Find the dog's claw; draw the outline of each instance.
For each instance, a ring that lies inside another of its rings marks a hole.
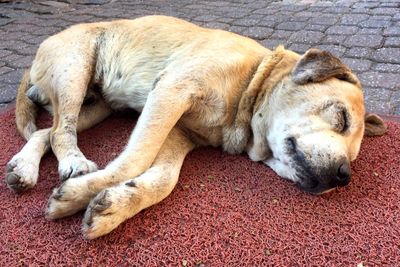
[[[52,220],[72,215],[78,211],[84,209],[90,201],[90,197],[87,192],[87,188],[84,181],[82,179],[84,178],[79,178],[75,179],[71,179],[64,182],[60,187],[53,190],[53,192],[48,201],[45,218]]]
[[[97,165],[93,162],[84,157],[71,156],[64,158],[59,164],[59,171],[60,179],[61,181],[65,181],[70,178],[74,178],[77,177],[93,172],[97,170]]]
[[[113,203],[113,197],[110,190],[106,189],[99,193],[90,203],[86,211],[84,216],[82,230],[83,234],[86,239],[93,239],[101,236],[106,234],[110,232],[118,226],[123,220],[118,212],[115,208],[115,203]]]

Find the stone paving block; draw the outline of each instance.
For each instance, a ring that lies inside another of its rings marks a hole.
[[[312,44],[318,44],[322,39],[324,35],[322,33],[313,31],[298,31],[291,35],[291,37],[289,39],[290,42],[296,42]]]
[[[374,50],[370,48],[360,47],[353,47],[349,49],[348,49],[346,53],[345,54],[346,56],[356,58],[370,58],[370,54],[371,56]]]
[[[29,46],[27,43],[17,40],[9,40],[11,41],[1,42],[0,43],[0,49],[6,49],[16,51],[20,51]]]
[[[384,30],[384,35],[387,36],[400,36],[400,27],[398,26],[396,27],[389,27]],[[400,13],[400,8],[399,11]]]
[[[326,25],[314,24],[310,23],[312,24],[308,24],[304,29],[305,30],[314,31],[325,32],[325,31],[329,26],[330,28],[330,25]]]
[[[203,27],[218,29],[222,29],[225,30],[229,29],[230,25],[226,23],[216,22],[210,22],[203,24]]]
[[[394,15],[398,13],[398,10],[395,8],[379,7],[380,8],[375,8],[371,10],[371,14],[386,15]]]
[[[334,6],[335,7],[330,7],[323,10],[323,13],[336,14],[345,14],[350,12],[351,10],[352,9],[348,7],[344,7]]]
[[[398,74],[390,73],[383,73],[375,71],[367,71],[369,72],[361,73],[359,77],[362,82],[363,85],[370,87],[376,87],[385,88],[393,90],[396,88],[399,89],[399,78]]]
[[[290,37],[293,33],[292,31],[282,30],[275,30],[271,36],[271,38],[276,39],[289,39]]]
[[[296,43],[291,43],[293,44],[289,44],[289,46],[287,48],[292,50],[300,54],[302,54],[306,52],[306,51],[312,47],[311,45]]]
[[[383,37],[379,35],[354,35],[348,37],[343,44],[348,47],[355,47],[353,46],[376,48],[380,47],[383,43]]]
[[[295,31],[303,29],[305,27],[306,23],[302,22],[285,22],[278,24],[276,27],[276,29],[285,30]]]
[[[0,40],[6,41],[19,40],[24,40],[25,35],[26,36],[30,36],[30,33],[28,32],[0,32]]]
[[[15,70],[7,66],[4,66],[5,64],[5,62],[2,63],[4,64],[1,68],[0,66],[0,76],[7,73],[14,71]]]
[[[400,114],[400,91],[396,91],[395,93],[394,91],[390,98],[389,103],[392,103],[393,109],[394,107],[393,113],[396,114]]]
[[[400,64],[396,64],[382,63],[378,63],[373,66],[373,70],[375,70],[383,72],[387,72],[400,73]]]
[[[0,59],[13,53],[12,52],[12,51],[7,50],[3,49],[0,49]]]
[[[327,35],[322,39],[321,43],[326,44],[343,44],[344,40],[348,37],[347,36],[337,35]]]
[[[379,62],[384,63],[395,63],[400,64],[400,48],[383,48],[376,50],[376,51],[372,56],[372,58]]]
[[[257,19],[254,19],[244,18],[242,19],[238,19],[233,21],[232,24],[238,26],[253,26],[258,24],[261,20],[261,18]]]
[[[2,99],[2,103],[8,103],[15,100],[16,96],[17,89],[17,85],[13,84],[6,84],[0,83],[0,99]]]
[[[341,59],[343,63],[344,63],[357,73],[360,73],[366,71],[370,69],[373,62],[369,60],[363,59],[350,58],[342,57]]]
[[[391,21],[384,20],[370,19],[359,23],[359,26],[369,28],[376,28],[387,27],[391,25]]]
[[[254,39],[261,40],[270,37],[273,31],[274,30],[263,27],[250,27],[242,33],[244,34],[244,35]]]
[[[2,75],[0,75],[0,81],[2,81],[1,85],[2,84],[14,84],[19,83],[20,79],[22,78],[23,72],[25,70],[21,69],[17,69],[17,70],[12,71]]]
[[[228,30],[231,32],[233,32],[239,34],[244,34],[244,32],[248,30],[248,27],[240,26],[230,26]]]
[[[310,20],[311,23],[315,24],[330,25],[334,25],[338,20],[338,16],[322,16],[320,17],[315,17]]]
[[[316,48],[320,48],[319,49],[331,52],[332,54],[340,58],[343,56],[346,50],[347,49],[343,46],[339,45],[316,45]]]
[[[10,67],[14,69],[19,69],[24,68],[22,69],[28,68],[30,67],[33,59],[33,56],[23,56],[15,54],[12,54],[8,56],[1,59],[4,61],[8,67]]]
[[[278,11],[277,9],[273,9],[269,7],[265,8],[258,8],[253,11],[253,13],[267,15],[272,15],[277,13]]]
[[[328,28],[325,32],[325,33],[329,34],[333,34],[342,35],[340,34],[348,35],[355,34],[359,29],[358,27],[354,26],[336,26],[336,25]]]
[[[390,37],[386,38],[384,45],[386,47],[400,47],[400,37]]]
[[[364,86],[363,87],[365,104],[366,106],[366,110],[370,112],[374,112],[380,114],[395,114],[394,111],[394,105],[391,101],[390,103],[391,95],[394,93],[390,90],[379,88],[372,88]],[[370,108],[373,107],[373,109]]]
[[[281,39],[267,39],[260,41],[260,43],[267,48],[271,49],[275,49],[277,46],[282,44],[283,45],[286,47],[287,45],[287,40]]]
[[[383,28],[361,28],[357,33],[357,34],[366,35],[384,35],[382,34],[383,32]]]
[[[353,8],[370,8],[368,9],[374,8],[379,6],[379,2],[360,2],[355,4],[354,3]]]
[[[370,16],[367,14],[348,14],[350,15],[345,15],[341,17],[340,23],[343,25],[358,25],[362,22],[368,20]]]

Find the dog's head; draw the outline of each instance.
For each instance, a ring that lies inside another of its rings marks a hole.
[[[327,52],[315,49],[311,49],[301,57],[290,57],[294,62],[290,72],[276,83],[269,96],[264,99],[254,111],[251,123],[253,134],[253,139],[247,150],[251,159],[258,161],[263,161],[281,176],[291,180],[305,191],[316,194],[322,193],[338,186],[346,186],[351,179],[350,161],[354,160],[358,155],[363,135],[381,135],[387,130],[383,122],[378,116],[365,113],[363,95],[359,81],[353,73],[338,59]]]

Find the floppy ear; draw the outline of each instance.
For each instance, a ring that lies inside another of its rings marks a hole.
[[[296,83],[302,85],[308,83],[316,83],[321,82],[334,77],[354,84],[359,85],[359,81],[349,68],[343,64],[340,60],[327,51],[323,51],[318,49],[310,49],[303,55],[296,65],[292,72],[292,80]]]
[[[367,136],[379,136],[385,134],[387,130],[387,126],[382,119],[378,115],[371,113],[366,113],[365,116],[365,130],[364,135]]]

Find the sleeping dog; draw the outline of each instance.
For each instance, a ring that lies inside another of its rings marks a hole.
[[[149,16],[136,19],[76,25],[50,37],[41,44],[31,67],[22,79],[17,98],[16,119],[18,130],[28,141],[22,150],[10,160],[7,166],[6,180],[10,188],[18,192],[31,188],[37,183],[40,158],[51,148],[59,162],[58,171],[63,184],[53,191],[47,206],[46,217],[52,219],[64,217],[86,208],[82,230],[85,237],[91,239],[109,233],[121,223],[146,208],[157,203],[169,195],[177,183],[181,166],[187,153],[198,146],[217,146],[232,154],[247,153],[251,160],[264,162],[279,175],[292,181],[303,190],[316,195],[349,183],[351,177],[350,162],[357,157],[363,135],[382,135],[387,128],[378,116],[365,113],[362,88],[358,79],[341,61],[329,53],[316,49],[309,49],[303,56],[280,47],[272,51],[252,40],[230,32],[203,28],[176,18],[161,16]],[[116,110],[129,108],[142,113],[124,151],[103,170],[97,170],[96,164],[85,157],[78,147],[76,133],[97,124]],[[38,130],[35,125],[37,106],[44,106],[54,115],[52,128]]]

